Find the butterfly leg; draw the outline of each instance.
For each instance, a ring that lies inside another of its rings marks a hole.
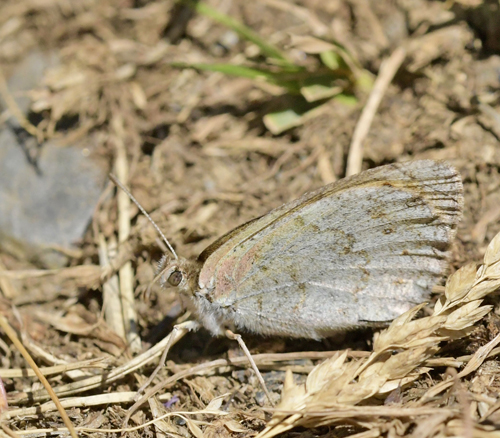
[[[139,389],[135,398],[136,402],[143,392],[144,392],[145,388],[149,386],[160,370],[164,367],[167,355],[170,348],[179,340],[186,334],[190,331],[196,331],[201,327],[199,323],[195,321],[186,321],[182,323],[174,326],[171,333],[168,336],[169,338],[166,345],[157,367],[146,381]]]
[[[264,380],[257,366],[241,336],[241,335],[233,333],[232,331],[227,329],[225,333],[228,338],[232,340],[236,340],[241,348],[248,359],[252,368],[254,371],[272,407],[274,404],[271,397]]]

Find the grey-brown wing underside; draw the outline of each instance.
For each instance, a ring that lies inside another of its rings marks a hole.
[[[215,281],[214,305],[224,308],[237,327],[264,334],[320,338],[343,328],[390,320],[427,298],[432,286],[440,277],[446,267],[447,250],[461,216],[463,200],[461,180],[455,169],[446,163],[427,160],[383,166],[328,186],[269,213],[229,238],[209,256],[200,276],[213,276]]]

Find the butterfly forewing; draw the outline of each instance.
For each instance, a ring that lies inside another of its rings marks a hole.
[[[456,170],[448,164],[425,160],[380,167],[324,187],[277,209],[233,232],[212,246],[200,274],[200,285],[212,283],[211,300],[237,327],[264,334],[321,338],[342,328],[392,320],[416,303],[424,301],[446,267],[447,250],[461,216],[462,204],[462,183]]]

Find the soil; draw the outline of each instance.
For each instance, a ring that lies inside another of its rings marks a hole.
[[[214,72],[175,67],[172,63],[223,63],[261,65],[265,62],[257,46],[211,18],[175,1],[89,0],[84,2],[4,0],[0,8],[0,67],[6,77],[34,49],[56,53],[61,61],[48,69],[41,83],[29,94],[32,103],[29,117],[47,140],[55,136],[71,144],[82,138],[93,138],[87,154],[118,174],[182,257],[193,257],[229,230],[307,192],[344,177],[353,133],[371,90],[354,83],[350,101],[326,99],[318,111],[282,133],[272,135],[263,116],[290,102],[290,94],[275,84]],[[319,56],[295,49],[293,38],[311,36],[341,45],[373,82],[385,60],[399,47],[407,49],[405,60],[386,90],[363,146],[363,170],[397,161],[429,158],[449,161],[459,170],[464,183],[465,209],[453,247],[450,272],[469,262],[481,262],[488,244],[500,230],[500,93],[500,5],[495,1],[359,0],[299,0],[294,3],[280,0],[209,0],[206,4],[248,26],[311,71],[320,64]],[[0,254],[0,270],[20,273],[0,282],[2,311],[40,367],[101,357],[108,373],[137,354],[103,322],[103,280],[99,269],[99,242],[116,242],[118,230],[117,203],[113,184],[107,184],[87,232],[71,251],[67,250],[68,267],[41,275],[46,267],[6,251]],[[270,414],[268,403],[252,371],[242,362],[240,366],[221,366],[178,380],[161,391],[163,403],[151,401],[135,411],[128,425],[139,426],[164,412],[199,410],[221,395],[227,416],[196,416],[195,421],[172,416],[164,420],[163,431],[151,424],[126,433],[130,436],[251,436],[263,429]],[[163,289],[154,281],[156,265],[166,247],[147,220],[132,203],[129,213],[131,228],[126,242],[118,245],[118,253],[130,262],[141,352],[165,337],[176,323],[186,319],[174,288]],[[374,328],[344,333],[323,342],[243,336],[252,354],[298,352],[295,362],[271,362],[261,370],[269,388],[278,400],[286,366],[291,366],[299,382],[319,360],[299,355],[303,352],[347,349],[370,352]],[[213,337],[203,330],[189,334],[175,345],[155,383],[179,371],[214,360],[242,356],[236,342]],[[120,428],[132,401],[68,408],[73,424],[102,430]],[[446,356],[460,357],[488,342],[498,334],[498,299],[491,297],[494,310],[467,339],[446,345]],[[153,372],[155,361],[132,373],[74,397],[132,392]],[[11,409],[38,406],[27,394],[41,387],[36,377],[3,377]],[[498,396],[498,361],[492,358],[462,384],[467,391]],[[15,431],[63,426],[57,411],[13,417],[5,423]],[[350,436],[365,430],[360,424],[286,432],[283,436]],[[25,360],[7,337],[2,335],[2,369],[27,369]],[[98,368],[84,368],[48,376],[51,386],[58,387],[104,371]],[[433,379],[441,380],[446,370],[442,366],[403,391],[400,399],[407,402]],[[407,419],[408,428],[392,429],[395,437],[411,433],[418,425]]]

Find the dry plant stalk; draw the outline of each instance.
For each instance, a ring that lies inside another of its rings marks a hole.
[[[312,427],[337,424],[346,419],[345,410],[351,411],[351,423],[359,418],[358,424],[362,425],[370,415],[369,411],[372,406],[353,409],[354,406],[375,396],[385,394],[417,379],[419,375],[428,371],[422,364],[439,351],[439,343],[464,337],[471,332],[474,324],[490,312],[492,305],[481,306],[482,300],[486,295],[500,288],[500,232],[490,243],[485,253],[483,265],[467,264],[450,276],[446,284],[445,293],[437,302],[431,316],[412,320],[425,304],[418,305],[393,321],[389,327],[375,337],[372,355],[366,358],[347,360],[347,352],[341,352],[315,367],[309,375],[305,384],[294,384],[291,371],[287,371],[281,401],[267,426],[256,438],[270,438],[297,426]],[[402,411],[400,406],[384,406],[385,411],[394,411],[394,416],[398,416],[397,410]]]

